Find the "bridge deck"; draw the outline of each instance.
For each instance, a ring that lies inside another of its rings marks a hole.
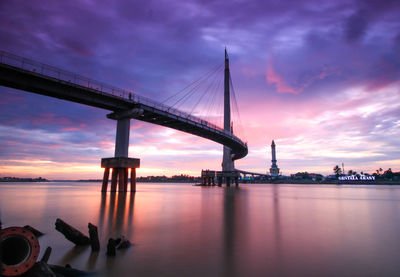
[[[130,117],[140,120],[168,127],[185,132],[211,140],[229,147],[232,149],[234,160],[242,158],[246,156],[248,152],[247,144],[229,132],[211,123],[186,113],[162,104],[147,98],[139,96],[130,91],[121,89],[66,71],[27,59],[1,51],[0,52],[0,85],[26,91],[96,107],[112,111],[118,113],[134,109],[139,109],[143,112],[139,114],[131,113]]]

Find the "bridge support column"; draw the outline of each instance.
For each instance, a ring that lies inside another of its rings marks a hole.
[[[118,192],[127,192],[128,176],[128,169],[131,169],[131,191],[136,191],[136,168],[140,167],[140,159],[119,157],[114,158],[103,158],[101,161],[101,167],[105,169],[102,188],[102,192],[107,191],[108,180],[109,176],[109,170],[112,169],[111,192],[116,192],[118,182]]]
[[[131,192],[135,192],[136,190],[136,168],[131,168]]]
[[[112,173],[111,188],[111,192],[116,192],[117,183],[118,173],[118,169],[116,168],[112,168]],[[107,189],[107,187],[105,187],[105,192]],[[104,184],[104,179],[103,182]],[[108,179],[107,182],[108,184]]]
[[[118,184],[118,192],[127,192],[128,188],[128,172],[131,168],[131,191],[136,192],[136,168],[140,167],[140,160],[135,158],[128,158],[129,141],[130,121],[131,111],[124,111],[122,112],[110,114],[106,116],[111,119],[117,120],[116,136],[115,143],[115,158],[103,158],[101,161],[101,167],[105,169],[103,178],[102,191],[103,192],[107,191],[107,188],[110,168],[112,169],[111,192],[116,192]]]
[[[119,178],[118,183],[119,183],[118,186],[118,191],[121,192],[125,192],[125,172],[126,168],[119,168],[118,171]]]
[[[109,178],[110,168],[105,168],[103,177],[102,190],[100,191],[105,192],[107,191],[108,182]]]
[[[201,185],[206,186],[210,186],[215,184],[215,180],[214,182],[215,176],[215,171],[207,170],[202,170],[201,175]]]
[[[117,120],[116,140],[115,141],[115,157],[128,157],[129,140],[130,124],[130,118],[123,118]]]
[[[224,180],[225,182],[227,187],[231,187],[230,186],[234,181],[237,187],[238,185],[238,181],[240,174],[238,171],[218,171],[217,173],[218,185],[221,186]]]
[[[124,182],[125,180],[124,185],[124,191],[127,192],[128,186],[128,174],[129,168],[125,168],[124,171],[125,176],[124,177]]]

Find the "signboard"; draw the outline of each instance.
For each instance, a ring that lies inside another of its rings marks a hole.
[[[358,175],[360,176],[355,175],[351,175],[349,176],[340,176],[339,175],[338,180],[345,181],[360,181],[358,180],[365,181],[373,181],[375,180],[375,176],[363,175]]]

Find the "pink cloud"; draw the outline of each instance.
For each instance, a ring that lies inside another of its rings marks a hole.
[[[81,129],[74,127],[68,127],[70,128],[66,128],[60,129],[63,131],[77,131]]]
[[[259,73],[260,72],[256,69],[254,69],[254,65],[250,65],[252,66],[242,66],[241,68],[241,72],[242,72],[244,76],[249,77],[253,77],[258,75]]]
[[[271,64],[269,64],[267,68],[266,79],[268,83],[272,83],[276,85],[277,92],[280,93],[290,93],[297,94],[301,91],[296,90],[288,85],[279,74],[276,73]]]
[[[32,124],[36,125],[47,124],[54,124],[68,126],[73,125],[72,121],[69,119],[65,117],[60,117],[60,116],[53,113],[43,113],[38,116],[38,117],[33,119],[32,122]]]

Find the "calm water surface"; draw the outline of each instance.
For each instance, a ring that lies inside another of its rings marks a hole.
[[[112,276],[400,276],[400,187],[391,186],[271,185],[252,184],[242,185],[238,188],[196,187],[189,184],[138,184],[137,194],[100,194],[101,183],[2,183],[0,187],[0,214],[4,227],[30,225],[47,234],[39,239],[42,254],[47,246],[51,246],[53,250],[49,263],[62,265],[69,263],[75,268],[97,272],[101,275]],[[53,228],[56,218],[61,218],[86,234],[88,221],[98,226],[102,249],[98,254],[91,254],[90,247],[75,247]],[[116,258],[107,258],[105,254],[106,243],[109,237],[115,237],[125,235],[134,245],[129,249],[118,252]]]

